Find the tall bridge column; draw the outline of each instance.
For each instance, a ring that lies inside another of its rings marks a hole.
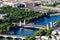
[[[6,36],[3,40],[8,40]]]
[[[26,23],[24,19],[24,21],[24,26]]]
[[[16,40],[14,36],[13,39],[14,40]]]
[[[21,22],[20,20],[19,26],[21,26]]]
[[[21,39],[24,40],[26,39]]]
[[[47,31],[49,29],[49,25],[47,23]]]
[[[50,22],[50,27],[53,27],[53,22]]]
[[[25,38],[20,38],[23,40],[25,40]]]

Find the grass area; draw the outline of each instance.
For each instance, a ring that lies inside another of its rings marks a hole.
[[[60,3],[55,2],[54,4],[42,4],[42,6],[53,7],[55,7],[60,4]]]
[[[42,6],[53,7],[54,7],[53,4],[42,4]]]

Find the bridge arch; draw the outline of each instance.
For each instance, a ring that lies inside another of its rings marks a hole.
[[[0,38],[4,38],[6,37],[0,36]]]
[[[22,36],[10,35],[1,35],[3,34],[0,35],[2,38],[3,36],[5,40],[7,40],[8,37],[13,38],[13,40],[15,40],[17,38],[21,38],[23,40],[27,39],[26,38],[26,36]]]

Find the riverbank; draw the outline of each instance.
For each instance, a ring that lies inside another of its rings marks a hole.
[[[59,16],[60,14],[60,13],[55,13],[57,14],[50,14],[50,16]]]

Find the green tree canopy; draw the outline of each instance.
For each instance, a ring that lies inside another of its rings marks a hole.
[[[36,37],[37,36],[41,36],[43,34],[44,30],[42,29],[38,30],[40,31],[35,32]]]
[[[35,40],[35,37],[27,37],[26,40]]]
[[[60,25],[60,20],[55,23],[58,25]]]

